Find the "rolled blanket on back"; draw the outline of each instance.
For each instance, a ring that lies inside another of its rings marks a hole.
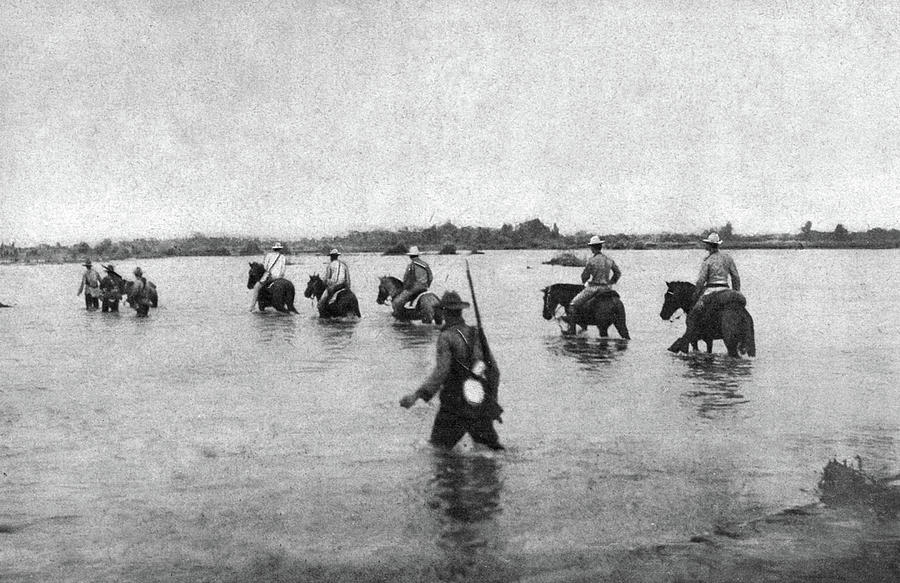
[[[746,298],[740,292],[728,289],[723,289],[723,290],[710,293],[704,296],[703,303],[708,306],[716,306],[720,307],[730,304],[737,304],[743,307],[746,307]]]

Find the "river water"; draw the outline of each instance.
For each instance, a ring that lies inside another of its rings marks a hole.
[[[0,461],[0,579],[14,581],[226,581],[393,580],[528,581],[617,580],[615,565],[627,565],[631,580],[687,580],[703,560],[707,580],[738,566],[730,551],[707,545],[702,559],[682,557],[692,537],[818,502],[816,484],[827,460],[860,457],[865,469],[880,476],[900,472],[900,360],[900,272],[897,251],[733,251],[756,326],[757,359],[729,359],[719,341],[714,355],[674,356],[665,350],[685,324],[659,319],[666,280],[693,280],[703,251],[609,251],[624,273],[617,288],[625,302],[632,341],[602,341],[595,330],[565,338],[556,323],[541,319],[541,288],[555,282],[578,282],[580,269],[543,265],[553,251],[498,251],[476,256],[425,256],[435,272],[434,290],[459,289],[468,298],[464,260],[469,259],[488,336],[502,370],[501,402],[506,410],[499,432],[507,452],[483,453],[466,440],[452,454],[436,454],[425,442],[437,407],[420,402],[408,412],[397,401],[427,375],[434,361],[435,328],[393,322],[387,307],[375,304],[378,275],[401,275],[407,258],[346,254],[364,317],[352,322],[320,322],[302,292],[309,274],[325,270],[322,256],[294,256],[286,274],[298,286],[297,315],[248,313],[247,260],[239,258],[171,258],[121,262],[116,269],[128,274],[138,263],[160,290],[160,307],[141,320],[127,307],[117,315],[87,312],[76,292],[82,268],[76,265],[0,265],[1,301],[15,307],[0,310]],[[803,543],[851,555],[840,540],[887,545],[886,566],[900,559],[897,520],[870,520],[861,512],[820,516],[786,530],[754,534],[763,567],[749,568],[766,580],[793,580],[795,563],[819,560]],[[779,556],[783,570],[765,559]]]

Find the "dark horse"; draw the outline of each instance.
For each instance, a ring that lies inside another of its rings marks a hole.
[[[336,292],[323,307],[319,309],[319,318],[332,318],[343,317],[349,315],[361,316],[357,297],[350,289],[341,289]],[[316,274],[310,276],[304,295],[307,298],[314,298],[319,301],[327,286],[320,276]]]
[[[121,275],[114,271],[107,271],[107,275],[112,283],[112,287],[108,286],[102,290],[101,296],[103,307],[103,312],[114,311],[118,311],[118,303],[124,295],[127,301],[133,308],[139,299],[133,297],[132,289],[134,285],[134,281],[124,279]],[[157,287],[153,282],[148,280],[146,283],[145,297],[149,302],[150,307],[157,308],[159,299]],[[104,287],[102,280],[100,288]]]
[[[406,307],[401,308],[401,312],[397,317],[402,320],[420,320],[425,324],[433,322],[438,325],[443,324],[443,312],[440,306],[440,300],[437,295],[430,291],[426,291],[419,295],[414,310]],[[376,302],[381,305],[399,295],[403,288],[401,280],[390,276],[379,277],[379,288]]]
[[[273,281],[267,285],[260,288],[258,295],[258,303],[260,311],[264,311],[269,306],[273,307],[278,311],[284,313],[298,313],[294,306],[294,302],[295,290],[293,284],[288,280],[284,278],[280,278]],[[247,287],[248,289],[252,289],[261,278],[265,272],[265,268],[262,264],[255,262],[250,262],[250,266]]]
[[[626,324],[626,316],[624,306],[616,292],[612,291],[606,293],[601,292],[580,309],[580,319],[569,325],[568,333],[574,333],[576,329],[576,324],[586,330],[589,325],[597,326],[600,336],[607,337],[609,327],[614,326],[622,339],[631,339]],[[584,287],[578,284],[556,283],[543,289],[543,317],[548,320],[553,318],[559,305],[567,308],[572,300]]]
[[[143,298],[135,298],[133,292],[134,280],[126,280],[119,274],[115,272],[107,272],[114,284],[113,288],[104,290],[103,295],[103,311],[106,312],[110,310],[117,311],[117,305],[114,309],[112,304],[117,304],[120,297],[124,295],[126,300],[131,307],[137,309],[137,305],[143,300],[149,301],[149,307],[156,308],[158,307],[159,298],[156,284],[146,279],[146,286],[143,293]]]
[[[705,310],[698,322],[698,332],[695,338],[687,339],[696,351],[697,341],[702,340],[706,343],[707,353],[712,353],[713,339],[723,339],[730,356],[737,357],[744,353],[750,356],[756,356],[754,328],[753,319],[745,307],[746,301],[741,294],[729,290],[712,294],[704,299]],[[694,295],[696,286],[688,282],[668,282],[660,317],[668,321],[679,308],[688,313],[696,302]]]

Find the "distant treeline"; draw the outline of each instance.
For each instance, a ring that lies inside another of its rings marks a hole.
[[[420,229],[404,228],[393,230],[352,231],[341,236],[283,241],[285,254],[317,253],[325,254],[335,246],[343,252],[376,252],[388,254],[403,254],[414,244],[424,253],[456,253],[458,249],[468,252],[484,250],[519,249],[553,249],[560,250],[584,248],[593,232],[579,231],[573,234],[561,234],[557,225],[547,226],[538,218],[514,225],[504,224],[499,228],[477,227],[457,227],[451,223]],[[69,246],[43,244],[32,247],[18,247],[13,243],[0,243],[0,260],[7,262],[71,262],[90,258],[95,261],[112,261],[124,259],[176,256],[260,256],[268,250],[273,241],[246,237],[212,237],[197,233],[185,238],[159,240],[154,238],[116,241],[108,237],[93,247],[85,242]],[[815,231],[809,221],[796,234],[741,235],[735,232],[730,222],[723,226],[689,234],[664,233],[640,235],[628,234],[601,234],[606,241],[605,247],[613,249],[666,249],[698,246],[698,240],[717,230],[729,249],[753,248],[900,248],[900,230],[875,228],[864,232],[850,232],[840,224],[831,232]]]

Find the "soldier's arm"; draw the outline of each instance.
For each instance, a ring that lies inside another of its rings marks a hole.
[[[730,257],[729,266],[729,270],[731,278],[733,291],[740,291],[741,286],[741,282],[740,278],[735,262]]]
[[[451,345],[448,334],[442,333],[439,337],[437,343],[437,350],[435,367],[430,375],[420,386],[415,393],[418,398],[428,401],[441,390],[444,381],[450,371],[453,359]]]
[[[619,268],[615,262],[611,260],[611,270],[613,274],[609,284],[615,284],[619,280],[621,276],[621,272]]]

